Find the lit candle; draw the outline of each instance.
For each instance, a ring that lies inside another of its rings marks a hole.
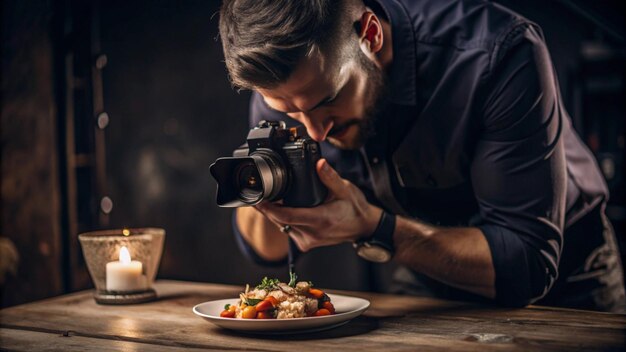
[[[139,261],[131,261],[130,253],[125,245],[120,249],[119,261],[110,262],[106,264],[106,289],[109,291],[138,291],[146,289],[146,281],[142,271],[142,263]]]

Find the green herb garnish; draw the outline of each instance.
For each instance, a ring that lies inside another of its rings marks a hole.
[[[229,310],[229,309],[231,305],[232,304],[227,304],[224,306],[224,310]]]
[[[259,285],[256,286],[256,289],[263,289],[269,291],[274,290],[272,289],[277,289],[280,282],[280,280],[275,278],[276,279],[271,279],[267,277],[264,277]]]
[[[288,284],[292,288],[296,286],[297,280],[297,276],[294,272],[290,270],[289,274],[290,278],[290,280]]]
[[[247,298],[245,302],[248,306],[255,306],[260,302],[264,300],[260,299]]]

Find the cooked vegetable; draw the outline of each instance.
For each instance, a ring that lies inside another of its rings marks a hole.
[[[258,313],[259,312],[266,311],[266,310],[273,309],[274,307],[274,305],[271,300],[267,299],[265,299],[257,304],[255,307]]]
[[[309,294],[315,298],[318,299],[322,299],[324,296],[324,292],[318,289],[311,288],[310,290],[309,288]]]
[[[247,306],[243,309],[242,314],[242,318],[245,319],[255,319],[257,316],[257,311],[255,307],[253,306]]]
[[[257,319],[275,319],[275,318],[270,311],[263,311],[257,313]]]
[[[316,312],[315,312],[314,316],[324,316],[332,314],[330,312],[330,311],[324,308],[320,309]]]
[[[325,301],[327,302],[323,302],[322,306],[324,310],[325,309],[328,310],[331,314],[335,314],[335,309],[333,305],[330,301]]]
[[[228,304],[225,306],[225,310],[220,313],[220,317],[230,318],[234,318],[236,315],[236,309],[237,307],[233,305]]]
[[[271,301],[273,306],[275,307],[279,305],[279,303],[280,303],[276,297],[272,296],[270,296],[268,295],[266,299],[267,300]]]
[[[237,305],[226,305],[224,311],[219,315],[223,317],[245,319],[283,319],[322,316],[335,314],[335,309],[328,296],[322,290],[312,288],[312,283],[303,281],[296,282],[297,277],[292,271],[290,275],[291,279],[289,284],[281,282],[277,279],[264,278],[254,289],[250,291],[250,285],[246,285],[245,291],[240,294],[240,299]]]

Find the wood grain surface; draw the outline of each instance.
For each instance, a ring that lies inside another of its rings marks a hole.
[[[194,349],[272,351],[289,350],[308,351],[371,350],[382,351],[427,350],[500,351],[523,351],[624,350],[626,346],[626,315],[540,307],[511,309],[424,298],[356,292],[328,291],[370,299],[371,306],[364,315],[339,328],[316,333],[275,336],[263,336],[239,333],[222,329],[194,315],[191,309],[196,304],[215,299],[235,298],[243,287],[172,281],[160,281],[155,285],[160,300],[144,304],[124,306],[102,306],[94,303],[91,290],[0,310],[0,348],[12,350],[70,350],[75,349],[99,351]]]

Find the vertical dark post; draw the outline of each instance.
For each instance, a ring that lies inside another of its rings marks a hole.
[[[70,81],[68,75],[71,71],[71,58],[67,44],[70,33],[69,10],[68,1],[54,1],[52,24],[54,87],[55,98],[57,109],[56,125],[57,129],[57,146],[59,165],[58,171],[59,175],[60,222],[61,242],[60,265],[64,292],[69,292],[71,285],[71,268],[69,254],[70,240],[68,234],[76,230],[71,227],[75,222],[75,213],[70,210],[76,209],[72,201],[76,197],[70,195],[70,190],[75,191],[73,178],[69,179],[73,174],[70,170],[68,162],[70,150],[73,154],[73,145],[68,143],[68,135],[74,136],[69,123],[73,118],[72,99]]]
[[[59,107],[58,132],[58,142],[60,158],[60,179],[62,206],[61,221],[63,237],[62,243],[63,253],[62,265],[65,291],[72,291],[90,286],[90,282],[80,248],[77,235],[82,232],[93,230],[108,225],[112,202],[106,195],[106,163],[104,131],[108,124],[108,114],[104,111],[101,72],[106,65],[106,56],[100,53],[99,36],[99,1],[90,2],[75,0],[64,0],[56,3],[54,24],[55,44],[56,99]]]

